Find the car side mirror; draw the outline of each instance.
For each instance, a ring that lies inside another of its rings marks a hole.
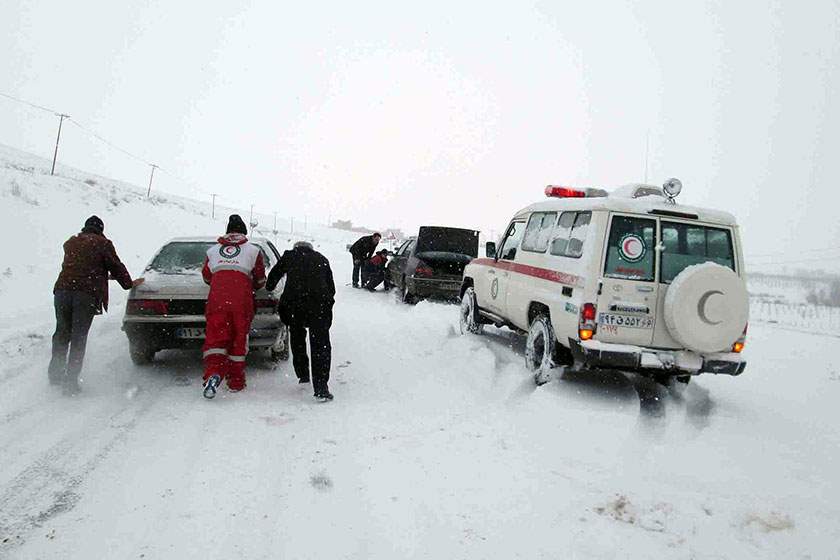
[[[489,258],[495,258],[496,254],[496,244],[493,242],[486,242],[485,248],[486,256]]]

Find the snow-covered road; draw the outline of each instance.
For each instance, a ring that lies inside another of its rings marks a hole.
[[[266,361],[251,360],[248,390],[207,401],[201,397],[199,353],[165,352],[148,368],[133,366],[120,325],[125,294],[113,289],[112,313],[94,320],[84,372],[84,393],[68,399],[47,384],[46,373],[53,322],[49,292],[60,262],[62,243],[90,213],[98,213],[132,273],[137,274],[161,242],[175,235],[214,233],[221,227],[198,201],[145,196],[126,186],[70,170],[50,178],[48,162],[0,147],[1,216],[9,231],[27,233],[15,239],[13,256],[0,271],[0,559],[156,558],[785,558],[838,558],[840,537],[840,412],[840,362],[836,337],[752,324],[748,341],[746,374],[738,378],[703,376],[681,391],[662,389],[647,380],[614,373],[576,375],[536,388],[524,367],[522,338],[500,329],[481,337],[458,336],[456,307],[425,302],[409,308],[383,293],[371,294],[346,287],[350,262],[344,247],[353,237],[336,230],[312,228],[307,235],[331,259],[339,286],[333,336],[332,404],[315,404],[308,386],[299,387],[288,362],[273,370]],[[281,249],[298,237],[281,233]]]
[[[755,558],[830,557],[839,541],[836,402],[840,392],[840,366],[814,357],[831,356],[837,340],[758,328],[751,333],[750,367],[742,378],[703,377],[680,394],[661,390],[647,381],[615,374],[579,375],[536,389],[523,367],[520,338],[499,330],[481,338],[456,335],[456,308],[429,302],[407,308],[383,293],[374,295],[341,287],[335,317],[333,386],[336,402],[318,406],[296,381],[288,363],[273,371],[266,361],[252,364],[248,391],[207,401],[200,397],[200,357],[195,353],[165,352],[152,368],[137,368],[130,363],[118,312],[95,322],[82,396],[68,400],[47,385],[44,372],[49,341],[32,332],[17,368],[4,371],[0,428],[3,468],[0,474],[0,523],[3,553],[15,558],[346,558],[651,557]],[[339,278],[348,271],[337,261]]]

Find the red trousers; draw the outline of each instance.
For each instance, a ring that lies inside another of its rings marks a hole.
[[[245,373],[246,357],[248,350],[248,336],[254,313],[253,292],[249,279],[240,273],[231,271],[214,275],[206,310],[206,336],[203,348],[205,366],[204,381],[216,373],[226,380],[228,387],[233,390],[243,390],[246,384]],[[244,282],[232,275],[240,276]]]

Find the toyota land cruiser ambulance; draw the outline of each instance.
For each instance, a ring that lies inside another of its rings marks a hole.
[[[742,357],[748,321],[748,298],[744,278],[744,265],[738,227],[733,216],[724,212],[678,205],[675,200],[683,185],[673,178],[661,188],[649,185],[629,185],[610,192],[601,189],[549,186],[544,190],[548,198],[516,213],[497,244],[487,242],[485,258],[474,259],[465,269],[461,291],[460,323],[462,333],[481,334],[485,323],[527,332],[526,363],[538,383],[551,379],[551,368],[559,366],[576,370],[608,368],[639,372],[666,384],[673,378],[688,383],[690,376],[705,373],[740,375],[746,364]]]

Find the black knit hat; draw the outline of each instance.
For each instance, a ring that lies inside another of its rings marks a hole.
[[[96,231],[100,234],[104,232],[104,223],[97,215],[92,215],[85,221],[84,226],[84,230]]]
[[[247,229],[246,225],[240,216],[236,214],[234,214],[229,217],[226,233],[239,233],[247,236]]]

